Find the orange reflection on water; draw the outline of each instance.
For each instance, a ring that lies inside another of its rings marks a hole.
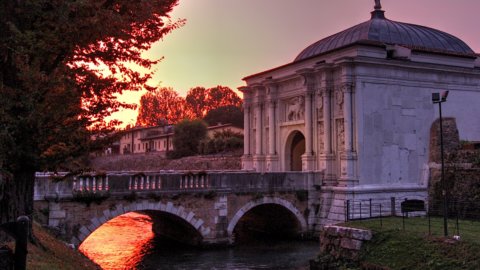
[[[150,249],[152,240],[154,236],[152,229],[152,223],[150,217],[146,215],[132,212],[122,215],[107,222],[96,230],[80,245],[79,250],[96,263],[106,270],[135,269],[137,264],[141,261],[145,253]]]

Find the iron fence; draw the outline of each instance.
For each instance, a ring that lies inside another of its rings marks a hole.
[[[344,216],[345,222],[369,222],[374,228],[385,229],[385,228],[392,229],[408,230],[420,232],[430,235],[444,236],[443,208],[443,200],[438,200],[422,201],[417,198],[391,197],[392,198],[380,199],[346,200],[344,207]],[[457,238],[466,238],[480,241],[480,200],[475,200],[475,198],[450,198],[447,202],[447,225],[448,235]],[[387,219],[385,218],[395,217],[398,219]]]

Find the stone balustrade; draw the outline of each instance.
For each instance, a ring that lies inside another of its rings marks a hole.
[[[68,176],[67,174],[37,173],[36,178],[34,200],[55,199],[66,199],[71,198],[74,192],[93,192],[97,193],[108,192],[112,195],[121,195],[134,192],[171,192],[194,191],[241,192],[267,192],[301,190],[306,190],[313,184],[308,179],[321,179],[321,175],[317,173],[290,172],[282,173],[266,173],[262,174],[254,172],[207,172],[203,171],[197,172],[167,172],[111,172],[99,174],[94,173]]]

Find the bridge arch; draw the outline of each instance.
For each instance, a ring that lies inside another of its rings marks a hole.
[[[141,202],[133,202],[126,205],[120,203],[115,205],[114,209],[108,209],[104,211],[99,215],[91,219],[89,225],[84,225],[79,228],[77,236],[71,239],[71,243],[79,246],[91,233],[108,221],[116,217],[130,212],[143,211],[157,211],[167,213],[176,217],[184,221],[195,229],[202,237],[204,239],[210,234],[211,230],[210,228],[204,225],[204,220],[196,217],[195,213],[191,211],[186,211],[184,207],[177,207],[170,201],[166,203],[143,201]]]
[[[237,224],[244,215],[249,211],[255,207],[268,204],[272,204],[282,206],[295,216],[300,225],[302,233],[307,231],[307,223],[305,219],[301,213],[293,204],[286,200],[279,198],[265,197],[259,200],[251,201],[239,209],[233,217],[229,223],[227,228],[228,236],[232,236],[234,230]]]

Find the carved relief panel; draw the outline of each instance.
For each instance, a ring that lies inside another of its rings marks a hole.
[[[305,101],[304,97],[302,96],[298,96],[289,99],[285,101],[285,121],[295,121],[302,120],[304,119]]]
[[[318,139],[319,151],[320,153],[324,153],[325,147],[325,130],[324,123],[323,121],[318,123]]]
[[[337,148],[337,152],[343,152],[345,148],[345,133],[344,124],[344,120],[343,118],[341,119],[336,119],[336,132]]]
[[[334,103],[334,107],[335,115],[339,115],[337,116],[343,115],[344,96],[344,93],[342,88],[336,88],[334,94],[334,98],[335,102]]]
[[[316,101],[315,105],[317,113],[317,117],[319,121],[322,120],[323,120],[324,114],[323,110],[324,106],[324,97],[326,93],[325,94],[324,90],[320,90],[322,91],[319,91],[316,97]]]

